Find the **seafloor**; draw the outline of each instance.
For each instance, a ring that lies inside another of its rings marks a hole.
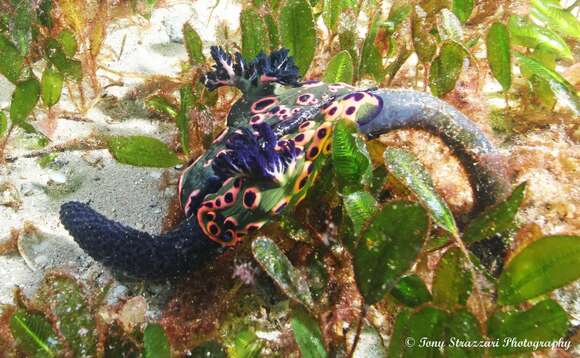
[[[0,241],[9,240],[11,231],[28,227],[27,233],[20,239],[19,254],[0,256],[0,303],[13,303],[13,287],[21,287],[27,295],[34,292],[46,269],[64,268],[82,280],[111,280],[110,273],[80,250],[60,224],[58,218],[59,207],[64,201],[74,200],[86,202],[106,216],[133,227],[151,232],[159,232],[169,203],[175,192],[174,180],[180,170],[141,168],[117,163],[106,149],[57,152],[55,160],[47,167],[40,167],[37,157],[25,158],[25,154],[35,151],[34,141],[22,132],[17,132],[8,147],[8,155],[13,159],[0,167]],[[177,134],[174,124],[153,119],[143,108],[143,98],[131,96],[133,90],[153,75],[178,75],[187,56],[182,42],[181,29],[184,22],[189,20],[208,46],[216,42],[214,30],[219,21],[229,21],[236,29],[240,4],[220,0],[211,17],[207,15],[213,5],[204,1],[191,4],[177,2],[153,11],[150,21],[126,19],[116,21],[109,26],[102,63],[109,70],[99,70],[98,75],[103,87],[115,80],[119,84],[106,88],[104,99],[84,116],[61,116],[51,139],[51,146],[86,137],[97,132],[111,134],[141,134],[169,141]],[[507,134],[504,122],[500,132],[491,130],[498,125],[490,121],[490,106],[495,104],[486,94],[497,90],[489,77],[483,93],[475,95],[470,88],[470,73],[462,80],[457,91],[447,99],[488,131],[505,155],[514,184],[528,180],[528,193],[519,217],[531,231],[540,229],[543,234],[580,234],[580,123],[547,113],[542,117],[514,118]],[[448,160],[445,149],[433,147],[431,139],[421,134],[402,132],[383,138],[385,142],[414,143],[413,148],[433,172],[436,185],[447,198],[453,210],[460,211],[469,206],[469,192],[457,189],[463,178],[457,176],[457,163]],[[109,293],[108,301],[113,302],[129,292],[143,294],[149,301],[149,315],[155,317],[157,305],[166,300],[169,284],[157,283],[144,286],[140,283],[121,280]],[[573,324],[580,325],[580,304],[578,284],[558,291],[557,296],[571,315]],[[4,78],[0,78],[0,107],[8,107],[13,87]],[[405,72],[415,71],[411,61],[395,85],[409,86]],[[62,108],[74,110],[65,96]],[[573,76],[574,84],[578,87],[580,76]]]

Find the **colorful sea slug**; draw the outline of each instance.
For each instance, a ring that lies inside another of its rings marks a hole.
[[[475,195],[474,212],[478,212],[496,202],[506,189],[505,181],[484,158],[494,154],[494,148],[482,132],[464,115],[446,103],[427,94],[408,90],[358,89],[346,84],[328,84],[316,81],[299,82],[298,69],[285,49],[272,52],[269,56],[262,53],[249,63],[238,53],[233,57],[218,47],[212,47],[211,53],[216,65],[201,80],[211,91],[221,86],[236,86],[244,95],[232,106],[227,119],[227,128],[204,154],[183,171],[178,183],[178,195],[186,219],[173,230],[163,235],[151,235],[109,220],[81,202],[67,202],[60,209],[61,222],[80,246],[95,259],[112,268],[134,276],[155,278],[175,276],[197,268],[219,253],[238,243],[286,210],[292,210],[306,197],[331,150],[333,123],[340,118],[350,119],[356,123],[361,134],[371,139],[396,129],[411,128],[425,130],[440,137],[452,150],[466,170]]]

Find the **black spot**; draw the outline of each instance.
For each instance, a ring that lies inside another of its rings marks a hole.
[[[318,147],[314,147],[310,149],[309,154],[310,157],[314,157],[318,154],[319,150]]]
[[[274,103],[274,99],[263,99],[255,103],[254,107],[257,112],[266,108]]]
[[[221,239],[225,242],[231,242],[233,240],[234,236],[234,232],[231,230],[227,230],[224,234]]]
[[[217,207],[221,207],[221,199],[217,198],[219,199],[216,199],[215,203]]]
[[[208,208],[213,208],[214,206],[213,202],[205,202],[203,205]]]
[[[327,133],[327,129],[325,128],[320,128],[317,133],[318,138],[321,139],[325,137]]]
[[[304,95],[299,96],[299,98],[298,98],[300,102],[304,102],[308,100],[310,96],[306,94]]]
[[[295,137],[295,141],[300,142],[302,142],[303,141],[305,137],[304,134],[300,134]]]
[[[331,101],[326,103],[322,106],[322,110],[325,110],[333,104],[333,102]]]
[[[314,165],[312,163],[308,163],[307,173],[310,174],[311,174],[314,168]]]
[[[351,115],[355,112],[356,108],[353,106],[351,106],[347,108],[346,113],[347,115]]]
[[[215,235],[217,235],[219,231],[219,230],[218,226],[214,223],[210,223],[208,229],[209,227],[209,230],[210,234]]]
[[[358,102],[359,101],[363,99],[364,98],[364,94],[359,92],[356,92],[354,95],[354,100]]]
[[[226,220],[224,223],[224,227],[227,229],[232,229],[236,227],[235,223],[231,220]]]
[[[250,224],[247,228],[248,233],[250,233],[254,232],[258,230],[258,226],[254,224]]]
[[[303,123],[302,123],[299,128],[302,129],[303,129],[307,128],[310,124],[312,122],[308,121]]]
[[[278,106],[274,106],[270,111],[270,113],[274,114],[278,112],[280,109],[280,107]]]
[[[247,207],[252,207],[256,199],[256,193],[253,191],[246,191],[243,198],[244,204]]]
[[[333,107],[329,110],[329,114],[331,115],[334,115],[337,111],[337,107]]]
[[[233,202],[234,197],[232,193],[230,192],[229,192],[225,194],[224,198],[225,202],[229,204]]]
[[[308,177],[303,177],[300,181],[298,187],[300,189],[301,189],[306,185]]]

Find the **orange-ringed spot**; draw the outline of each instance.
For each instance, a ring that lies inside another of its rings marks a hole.
[[[230,230],[226,230],[224,234],[221,238],[224,242],[229,243],[230,243],[236,239],[236,235],[234,230],[228,229]]]
[[[250,119],[249,123],[252,124],[258,124],[262,122],[263,120],[263,115],[261,114],[257,114],[253,116]]]
[[[263,226],[265,222],[260,222],[256,223],[251,223],[247,225],[246,226],[244,231],[245,231],[250,234],[258,230]]]
[[[328,142],[325,147],[323,152],[325,155],[330,153],[331,151],[331,142]]]
[[[236,219],[235,219],[231,217],[227,217],[224,221],[224,227],[228,229],[235,229],[237,226],[238,225]]]
[[[251,108],[251,112],[254,113],[262,113],[270,109],[270,108],[278,103],[278,98],[274,96],[268,96],[270,97],[265,97],[258,100],[252,104]]]
[[[220,229],[218,225],[215,222],[211,221],[207,223],[207,230],[211,236],[215,237],[219,235],[221,230]]]
[[[297,146],[303,146],[307,144],[311,139],[314,133],[314,130],[308,130],[302,132],[295,136],[293,140]]]
[[[272,211],[274,214],[278,214],[288,205],[289,199],[290,198],[284,198],[273,207]]]
[[[243,206],[247,209],[254,209],[258,207],[260,200],[260,193],[258,188],[249,188],[245,190],[243,197]]]
[[[314,126],[316,124],[312,121],[306,121],[299,126],[299,131],[302,132],[307,130]]]
[[[317,158],[320,153],[320,151],[318,147],[316,146],[311,146],[308,150],[308,152],[306,158],[308,160],[313,160]]]

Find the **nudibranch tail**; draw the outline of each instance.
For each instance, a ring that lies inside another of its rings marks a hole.
[[[114,269],[135,277],[162,278],[183,274],[199,267],[213,257],[221,252],[221,245],[207,239],[202,233],[194,216],[185,220],[175,229],[165,234],[159,235],[151,235],[145,232],[139,231],[108,219],[95,211],[85,204],[77,202],[68,202],[61,206],[60,217],[62,223],[82,249],[95,259]]]
[[[384,104],[380,112],[359,123],[359,130],[370,139],[375,138],[390,131],[398,129],[420,129],[431,133],[442,139],[444,143],[452,149],[452,153],[459,159],[467,174],[474,193],[474,207],[471,214],[474,215],[495,204],[505,197],[509,190],[509,183],[500,162],[500,156],[495,148],[485,135],[470,119],[447,103],[426,93],[404,90],[381,90],[373,93],[381,97]]]

